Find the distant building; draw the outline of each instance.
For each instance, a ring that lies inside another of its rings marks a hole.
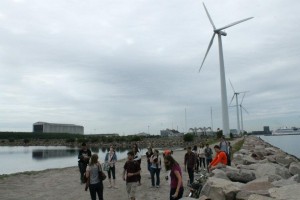
[[[150,136],[150,134],[143,132],[136,134],[138,136],[146,136],[144,137]]]
[[[172,129],[174,130],[167,129],[165,130],[161,130],[160,132],[161,136],[166,137],[183,136],[184,134],[185,133],[181,133],[176,130]]]
[[[269,128],[269,126],[264,126],[263,129],[263,131],[251,131],[253,132],[249,134],[256,135],[271,135],[272,133]]]
[[[80,134],[84,135],[84,127],[82,126],[71,124],[61,124],[53,123],[41,122],[37,122],[33,124],[33,132],[36,133],[61,133]]]

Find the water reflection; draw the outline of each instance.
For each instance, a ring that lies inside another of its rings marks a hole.
[[[78,155],[79,151],[79,149],[33,149],[32,152],[32,158],[38,160],[56,158],[71,157],[75,157]],[[106,155],[107,152],[109,152],[109,147],[92,147],[90,148],[92,152],[93,153],[97,153],[99,156],[100,157],[104,155]],[[126,155],[128,151],[131,151],[131,149],[127,148],[116,148],[116,152],[118,156],[118,159],[126,158],[127,155]],[[143,156],[143,149],[140,149],[140,152]]]
[[[75,157],[73,156],[78,155],[78,150],[76,149],[46,149],[47,150],[43,149],[39,150],[33,150],[32,153],[32,158],[40,160],[39,159],[57,158],[66,157]]]

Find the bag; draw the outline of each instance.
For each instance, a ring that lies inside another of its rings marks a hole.
[[[106,179],[106,175],[103,171],[99,171],[98,173],[99,179],[100,180],[102,181]]]
[[[86,176],[86,173],[84,173],[83,179],[83,183],[87,183],[88,179]]]
[[[110,166],[108,162],[105,162],[103,165],[103,169],[104,171],[108,171],[110,168]]]
[[[101,180],[102,181],[106,179],[106,175],[102,170],[101,164],[99,164],[98,167],[98,174],[99,180]],[[101,171],[100,169],[101,167]]]

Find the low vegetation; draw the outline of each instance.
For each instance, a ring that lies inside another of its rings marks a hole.
[[[244,139],[241,140],[237,142],[233,145],[232,150],[233,152],[231,153],[234,153],[240,150],[242,147],[244,143]]]

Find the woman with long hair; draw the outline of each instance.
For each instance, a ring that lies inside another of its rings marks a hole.
[[[116,183],[115,178],[116,180],[115,173],[115,164],[117,161],[117,156],[115,150],[113,146],[110,146],[110,150],[109,151],[106,155],[105,158],[105,163],[106,161],[109,165],[109,170],[106,172],[108,172],[109,186],[107,187],[111,188],[112,187],[117,189]],[[113,179],[113,183],[112,185],[111,179],[111,175]]]
[[[174,159],[171,155],[166,155],[164,158],[164,162],[166,171],[170,170],[171,183],[170,186],[170,200],[178,200],[181,198],[182,198],[184,190],[183,186],[182,177],[182,172],[179,164]]]
[[[154,150],[154,154],[152,155],[150,159],[151,165],[151,179],[152,187],[155,187],[155,177],[154,177],[156,174],[156,188],[159,188],[160,186],[160,179],[161,163],[161,157],[159,156],[159,152],[156,148],[156,150]]]
[[[102,170],[101,165],[98,160],[98,156],[97,154],[93,154],[91,157],[89,164],[86,169],[86,177],[88,178],[89,184],[89,189],[91,197],[92,200],[96,200],[96,193],[98,196],[99,200],[103,200],[103,184],[102,180],[99,179],[99,171],[101,171]]]

